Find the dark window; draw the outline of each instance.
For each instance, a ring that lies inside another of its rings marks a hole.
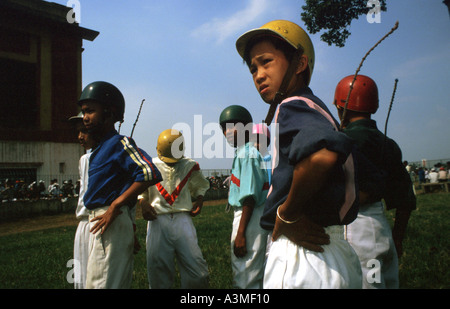
[[[37,71],[36,64],[6,59],[0,59],[0,128],[7,129],[29,129],[38,127],[38,118],[37,81]]]

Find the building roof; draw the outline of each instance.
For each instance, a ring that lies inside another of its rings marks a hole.
[[[0,15],[4,14],[11,18],[19,18],[23,21],[32,21],[35,23],[57,25],[56,29],[59,29],[67,33],[70,33],[87,40],[92,41],[98,36],[99,32],[86,28],[80,27],[78,23],[69,23],[67,19],[67,14],[72,8],[51,2],[47,2],[42,0],[0,0]],[[1,21],[6,19],[0,18],[0,23],[3,23]]]

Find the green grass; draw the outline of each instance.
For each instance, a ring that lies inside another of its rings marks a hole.
[[[39,288],[54,289],[72,289],[73,285],[67,282],[67,276],[72,267],[66,265],[73,257],[73,241],[76,227],[65,227],[32,232],[27,232],[0,237],[0,289],[10,288],[33,289]],[[400,287],[406,289],[443,289],[450,288],[449,228],[450,220],[449,216],[450,194],[444,193],[418,195],[418,209],[412,213],[404,245],[404,254],[400,262]],[[224,212],[224,205],[204,207],[200,216],[193,219],[197,229],[199,244],[210,269],[210,286],[214,289],[227,289],[232,288],[232,280],[230,260],[230,238],[232,214]],[[140,219],[137,222],[138,236],[142,249],[135,257],[133,289],[148,289],[146,268],[145,245],[146,220]],[[394,212],[390,211],[386,214],[391,221]],[[177,279],[174,288],[179,287],[179,279]]]
[[[400,286],[404,288],[437,289],[446,289],[450,288],[450,237],[450,194],[446,193],[433,193],[435,194],[418,195],[418,201],[417,210],[412,213],[408,227],[406,239],[403,246],[403,255],[400,261]],[[388,215],[391,219],[394,212],[389,211]]]

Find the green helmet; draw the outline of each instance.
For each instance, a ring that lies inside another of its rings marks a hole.
[[[109,83],[101,81],[97,81],[91,83],[84,88],[78,101],[78,105],[81,106],[83,101],[92,100],[96,101],[100,103],[104,106],[112,109],[114,116],[114,120],[117,121],[123,122],[125,107],[125,101],[123,96],[119,89],[113,85]]]
[[[249,123],[252,123],[253,121],[252,117],[249,111],[245,108],[241,106],[237,105],[231,105],[224,109],[220,115],[219,122],[223,129],[223,126],[224,128],[226,123],[234,123],[239,122],[244,124],[245,125]]]

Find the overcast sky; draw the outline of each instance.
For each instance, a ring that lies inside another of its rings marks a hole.
[[[300,17],[303,1],[295,0],[166,0],[162,1],[146,0],[80,0],[80,26],[98,31],[99,35],[93,42],[85,41],[82,62],[82,87],[93,81],[102,80],[113,83],[122,91],[126,100],[125,121],[121,128],[121,134],[130,135],[142,100],[146,99],[132,138],[152,156],[156,156],[156,141],[160,132],[177,124],[184,128],[188,138],[187,153],[199,162],[202,168],[230,168],[232,160],[227,155],[225,140],[222,146],[215,144],[221,136],[217,122],[222,110],[230,104],[244,105],[252,114],[255,122],[265,119],[268,107],[260,98],[254,87],[250,74],[235,49],[236,39],[243,33],[275,19],[285,19],[295,22],[306,29]],[[326,103],[337,119],[336,110],[332,104],[336,85],[345,76],[354,74],[365,53],[399,21],[399,28],[368,56],[359,74],[369,75],[377,82],[380,94],[380,107],[374,118],[383,132],[396,77],[399,81],[388,125],[388,135],[397,141],[402,150],[404,160],[413,161],[450,158],[449,132],[450,98],[450,15],[442,0],[388,0],[388,12],[381,12],[381,23],[371,23],[363,16],[353,22],[350,29],[351,35],[342,49],[320,41],[320,34],[311,35],[316,54],[316,63],[310,86],[314,93]],[[222,155],[209,154],[204,150],[222,148]],[[68,0],[47,1],[67,5]]]

